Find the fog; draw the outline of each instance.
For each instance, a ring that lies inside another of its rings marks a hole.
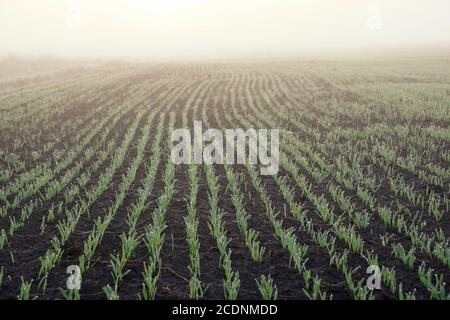
[[[383,48],[418,46],[445,46],[450,44],[450,0],[380,0],[376,1],[356,0],[128,0],[0,0],[0,54],[12,53],[26,55],[52,55],[76,57],[128,57],[154,59],[196,59],[238,57],[293,56],[309,53],[319,53],[343,50],[377,50]]]

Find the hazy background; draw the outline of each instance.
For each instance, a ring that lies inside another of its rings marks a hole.
[[[445,47],[450,45],[450,0],[380,0],[376,1],[358,0],[131,0],[0,0],[0,54],[51,55],[78,57],[128,57],[154,59],[199,59],[214,58],[291,56],[363,49],[367,52],[390,48],[406,47],[404,48]]]

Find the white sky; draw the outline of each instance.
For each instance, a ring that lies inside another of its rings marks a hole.
[[[450,45],[450,0],[380,0],[376,1],[362,0],[0,0],[0,53],[45,54],[72,56],[127,56],[157,58],[169,58],[245,56],[254,54],[283,55],[332,49],[390,47],[405,45]]]

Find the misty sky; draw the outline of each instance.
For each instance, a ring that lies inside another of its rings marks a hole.
[[[358,0],[0,0],[0,53],[47,54],[70,56],[141,57],[158,58],[220,57],[254,55],[285,55],[334,49],[392,47],[406,45],[450,45],[450,0],[380,0],[376,1]]]

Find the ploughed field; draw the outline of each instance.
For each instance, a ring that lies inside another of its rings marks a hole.
[[[3,81],[0,85],[0,299],[223,299],[449,299],[450,261],[450,188],[450,61],[414,59],[399,61],[353,62],[304,62],[205,64],[128,64],[97,66],[21,81]],[[193,127],[194,120],[202,121],[203,128],[257,128],[280,129],[280,159],[278,175],[260,175],[259,165],[173,164],[170,158],[172,129]],[[380,289],[371,290],[365,285],[372,274],[380,274]],[[67,281],[78,279],[78,270],[81,277],[80,290],[67,288]]]

